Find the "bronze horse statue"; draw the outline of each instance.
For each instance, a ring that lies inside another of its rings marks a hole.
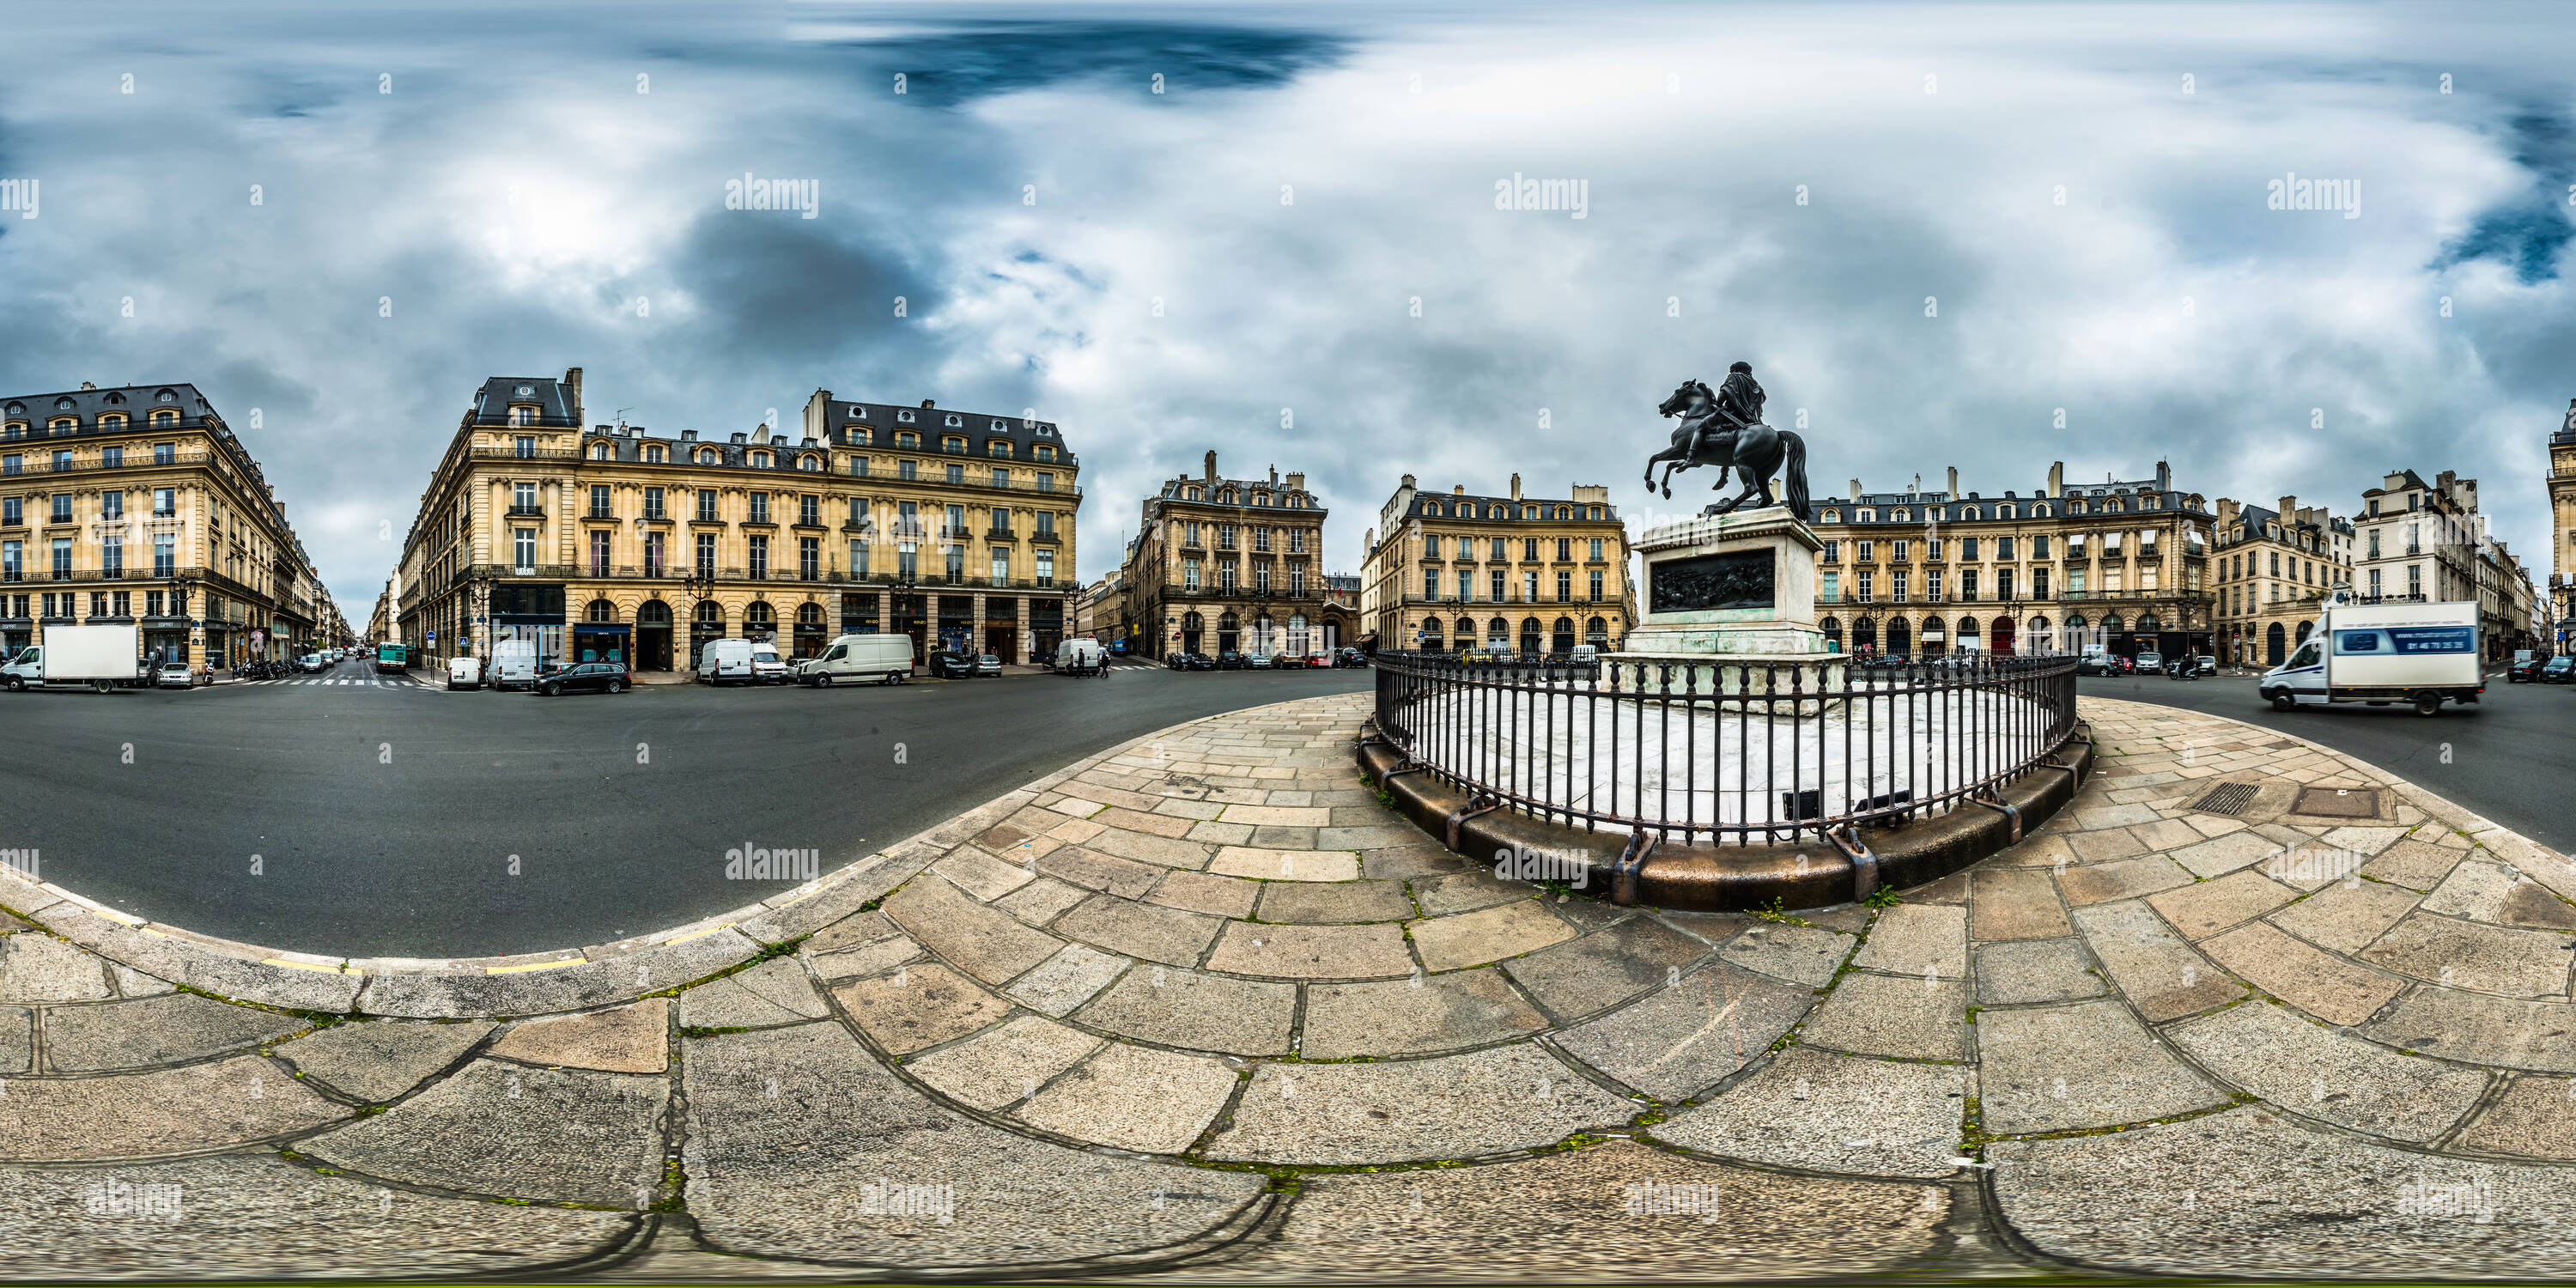
[[[1707,385],[1693,378],[1675,390],[1656,410],[1664,417],[1681,417],[1668,448],[1648,458],[1645,479],[1651,491],[1659,486],[1653,470],[1658,461],[1666,466],[1659,490],[1666,499],[1671,496],[1670,478],[1675,471],[1702,465],[1718,465],[1722,471],[1712,491],[1724,488],[1730,468],[1743,469],[1744,492],[1729,501],[1704,508],[1703,515],[1725,515],[1759,494],[1758,508],[1777,504],[1771,488],[1771,476],[1785,467],[1786,503],[1796,518],[1809,523],[1814,519],[1804,467],[1806,449],[1800,436],[1727,411]]]

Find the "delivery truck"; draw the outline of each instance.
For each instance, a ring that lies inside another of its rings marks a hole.
[[[70,687],[88,685],[102,694],[137,681],[141,661],[139,626],[131,624],[87,624],[46,626],[41,643],[20,652],[0,667],[0,683],[15,693],[34,687]]]
[[[2421,602],[2381,603],[2333,602],[2325,608],[2319,625],[2285,662],[2264,674],[2257,692],[2277,710],[2338,703],[2410,704],[2420,716],[2437,715],[2444,701],[2476,705],[2483,694],[2481,632],[2477,602]]]

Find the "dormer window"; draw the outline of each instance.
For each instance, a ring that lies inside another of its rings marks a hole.
[[[1821,521],[1830,524],[1841,522],[1840,514],[1837,509],[1828,508],[1822,512]]]
[[[852,444],[864,446],[872,444],[872,430],[862,428],[849,431],[848,439]]]
[[[799,458],[798,469],[807,472],[822,472],[824,468],[823,461],[819,456],[811,455],[806,455]]]
[[[752,466],[759,468],[768,468],[771,463],[771,457],[769,453],[764,451],[757,451],[750,454]]]
[[[896,447],[900,449],[917,450],[919,443],[917,434],[909,432],[899,432],[896,437]]]
[[[898,411],[897,418],[899,423],[913,423],[914,419],[914,412],[908,409]]]
[[[67,396],[59,397],[55,405],[57,410],[66,411],[73,410],[76,405],[75,400]]]
[[[520,384],[515,391],[515,397],[534,397],[535,390],[531,384]]]
[[[611,461],[614,457],[613,447],[608,442],[602,441],[595,444],[593,450],[593,459],[600,461]]]
[[[946,427],[957,428],[962,426],[962,417],[956,414],[952,413],[947,415],[945,422]]]
[[[1055,450],[1052,445],[1040,444],[1035,447],[1035,456],[1037,460],[1044,462],[1053,462],[1056,458]]]
[[[178,400],[174,390],[162,389],[156,395],[156,401],[162,403],[174,403]]]
[[[857,406],[851,406],[847,412],[847,419],[856,421],[865,419],[865,408]]]
[[[1891,512],[1891,520],[1895,522],[1911,522],[1911,510],[1904,508],[1898,508]]]
[[[1006,458],[1012,455],[1010,443],[1006,440],[997,440],[988,441],[988,455],[997,458]]]
[[[658,464],[665,462],[665,450],[659,445],[648,445],[645,449],[644,456],[645,462]]]
[[[1004,432],[1007,428],[1007,423],[1002,419],[996,418],[991,421],[991,429],[996,432]]]
[[[1997,507],[1997,514],[1999,519],[2012,519],[2017,517],[2017,506],[2010,504],[2004,504]]]
[[[708,448],[701,451],[698,456],[698,464],[713,466],[720,463],[720,454],[715,448]]]
[[[537,418],[537,410],[534,406],[520,405],[513,405],[509,408],[508,423],[514,426],[524,426],[535,425]]]

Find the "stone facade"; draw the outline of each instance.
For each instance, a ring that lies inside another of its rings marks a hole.
[[[1618,648],[1639,620],[1629,578],[1627,533],[1605,485],[1573,485],[1566,499],[1526,498],[1516,473],[1505,496],[1471,496],[1460,485],[1446,495],[1422,492],[1408,473],[1381,510],[1379,524],[1368,536],[1359,590],[1364,628],[1382,648],[1430,650],[1484,648],[1521,653],[1564,653],[1578,643]]]
[[[493,377],[479,389],[425,495],[393,589],[398,637],[439,657],[466,650],[487,658],[497,638],[535,639],[542,660],[621,657],[639,671],[689,670],[706,642],[731,635],[773,640],[783,658],[812,655],[838,633],[909,633],[918,657],[943,646],[1020,662],[1051,652],[1074,616],[1078,462],[1051,421],[839,400],[818,389],[805,406],[801,434],[789,437],[767,425],[714,442],[693,430],[662,438],[634,425],[584,426],[579,367],[559,379]]]
[[[2293,496],[2282,496],[2274,510],[2220,498],[2215,522],[2217,655],[2226,665],[2271,667],[2280,664],[2317,625],[2328,594],[2352,581],[2353,523],[2320,507],[2300,507]]]
[[[1216,452],[1208,451],[1200,476],[1176,475],[1142,503],[1142,525],[1125,553],[1126,623],[1133,653],[1159,659],[1176,650],[1201,653],[1303,651],[1310,655],[1353,642],[1355,617],[1329,600],[1323,570],[1323,526],[1329,512],[1305,486],[1304,473],[1270,471],[1266,478],[1232,479],[1218,474]]]
[[[1904,492],[1867,493],[1854,478],[1846,501],[1819,500],[1815,535],[1825,542],[1818,566],[1818,610],[1823,633],[1847,651],[1921,657],[1967,652],[2002,656],[2101,649],[2114,653],[2210,651],[2213,621],[2208,559],[2210,514],[2201,495],[2174,488],[2168,467],[2160,461],[2151,480],[2066,484],[2061,463],[2052,465],[2045,487],[2024,498],[2010,489],[1997,498],[1959,490],[1955,466],[1945,490],[1926,491],[1919,478]]]
[[[308,557],[255,459],[196,386],[181,383],[78,390],[0,399],[0,655],[40,643],[45,627],[97,621],[136,624],[145,654],[226,668],[251,659],[298,656],[324,643],[321,627],[336,616]]]

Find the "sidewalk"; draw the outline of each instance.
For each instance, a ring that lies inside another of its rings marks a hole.
[[[2093,1268],[2207,1273],[2554,1276],[2576,1270],[2576,1005],[2568,994],[2576,871],[2558,855],[2334,752],[2214,716],[2086,698],[2105,766],[2074,803],[2018,846],[1882,910],[1853,906],[1774,919],[1632,910],[1491,878],[1384,810],[1349,766],[1366,694],[1288,702],[1182,725],[1080,763],[768,904],[627,943],[489,962],[336,962],[202,940],[1,875],[0,979],[0,1249],[22,1276],[556,1273],[602,1278],[904,1271],[1225,1280],[1737,1277]]]

